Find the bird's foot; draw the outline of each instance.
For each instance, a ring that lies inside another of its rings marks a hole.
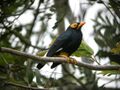
[[[73,58],[69,58],[68,56],[67,62],[73,64],[77,64],[77,61]]]
[[[67,63],[76,64],[77,64],[77,61],[73,58],[71,58],[65,55],[59,55],[59,56],[67,59]]]

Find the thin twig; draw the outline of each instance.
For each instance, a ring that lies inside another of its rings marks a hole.
[[[64,67],[63,68],[68,74],[70,76],[74,79],[76,80],[76,82],[80,84],[84,90],[88,90],[87,89],[85,85],[82,81],[81,83],[81,80],[78,79],[72,74]]]
[[[32,90],[49,90],[47,89],[43,89],[35,87],[31,87],[19,84],[11,82],[5,82],[4,86],[5,85],[10,85],[18,87],[24,88]]]
[[[111,14],[114,18],[117,24],[119,24],[117,20],[115,15],[114,14],[110,9],[104,2],[103,0],[100,0],[107,9]]]

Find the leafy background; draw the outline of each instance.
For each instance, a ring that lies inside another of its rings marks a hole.
[[[104,6],[103,10],[99,10],[97,14],[95,19],[90,21],[94,22],[94,31],[92,34],[93,37],[98,46],[98,51],[95,56],[92,48],[84,40],[79,49],[73,55],[80,57],[85,57],[81,59],[87,63],[91,60],[93,54],[96,59],[97,57],[99,63],[107,59],[112,64],[120,64],[120,7],[120,0],[107,0],[109,1],[103,0],[87,0],[83,2],[85,0],[81,0],[78,8],[80,9],[79,13],[77,16],[74,14],[70,4],[68,0],[13,0],[1,0],[0,3],[0,47],[6,47],[29,53],[36,55],[37,52],[45,52],[49,45],[50,44],[45,44],[49,42],[65,30],[65,22],[66,18],[69,23],[74,21],[78,21],[85,20],[90,7],[91,8],[96,4]],[[94,71],[81,67],[73,65],[67,64],[62,64],[61,69],[61,73],[55,73],[55,71],[51,72],[50,76],[46,77],[45,75],[41,74],[39,70],[35,68],[36,62],[33,60],[18,56],[14,56],[6,53],[0,53],[0,84],[1,90],[25,90],[30,88],[34,90],[34,89],[38,87],[55,89],[56,88],[61,90],[65,88],[73,90],[77,89],[90,90],[104,90],[105,86],[110,83],[113,82],[119,83],[117,82],[120,80],[119,71],[105,71],[99,72],[103,75],[108,75],[107,78],[111,75],[115,76],[114,79],[110,79],[109,82],[99,85],[98,84],[101,77],[98,77],[98,72]],[[30,17],[26,17],[21,21],[22,16],[27,14],[32,16]],[[22,21],[29,19],[29,24]],[[117,83],[113,89],[117,90],[118,85]],[[55,78],[60,74],[62,76],[59,78]],[[56,22],[52,22],[53,18]],[[47,42],[46,38],[49,40]],[[76,72],[78,73],[76,76]],[[50,72],[45,72],[48,73]]]

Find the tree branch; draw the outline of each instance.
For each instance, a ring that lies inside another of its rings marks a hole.
[[[28,58],[33,59],[38,62],[57,62],[64,63],[68,63],[67,60],[67,59],[60,57],[41,57],[30,54],[28,54],[24,52],[19,51],[8,48],[2,47],[0,47],[0,52],[14,54],[12,55],[16,55]],[[92,70],[120,70],[120,65],[95,65],[82,62],[79,61],[78,60],[76,65],[83,67],[85,67]]]

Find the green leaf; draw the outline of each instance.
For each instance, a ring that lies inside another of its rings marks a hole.
[[[12,56],[12,55],[4,53],[5,54],[0,54],[0,65],[2,65],[2,66],[7,64],[14,63],[15,59],[16,58]]]
[[[56,12],[55,4],[54,6],[53,4],[50,8],[51,13],[52,12]]]
[[[107,20],[108,25],[112,26],[112,22],[111,24],[109,17],[108,19],[108,16],[105,16],[106,22]]]
[[[8,75],[0,72],[0,79],[4,79],[3,80],[7,79],[8,76],[6,76]]]
[[[120,74],[120,71],[118,70],[104,70],[106,71],[102,71],[98,74],[101,74],[109,76],[115,74]]]
[[[29,84],[31,84],[33,80],[34,76],[34,73],[32,69],[31,60],[28,60],[27,62],[28,64],[26,70],[26,75],[25,79],[26,77],[26,82]]]
[[[82,56],[85,57],[92,57],[90,56],[94,54],[94,53],[93,49],[84,41],[83,40],[80,46],[77,51],[72,54],[73,55],[80,57]]]
[[[120,54],[120,45],[119,41],[116,45],[116,47],[112,48],[111,52],[115,54]]]
[[[28,79],[28,83],[31,84],[33,80],[34,74],[32,71],[33,70],[28,70],[27,73]]]
[[[12,78],[10,78],[6,80],[6,82],[13,83],[13,84],[26,85],[26,83],[22,80],[16,80]]]
[[[98,14],[99,17],[102,21],[103,22],[106,24],[107,24],[105,19],[102,17],[101,12]]]
[[[37,51],[37,56],[44,56],[46,54],[47,50],[42,51],[38,52]]]
[[[41,76],[39,70],[36,69],[35,71],[36,81],[38,84],[41,84],[41,79],[40,81]]]
[[[99,47],[106,47],[106,43],[101,37],[100,39],[100,35],[99,37],[95,37],[94,40],[97,41],[95,42],[101,46]]]

